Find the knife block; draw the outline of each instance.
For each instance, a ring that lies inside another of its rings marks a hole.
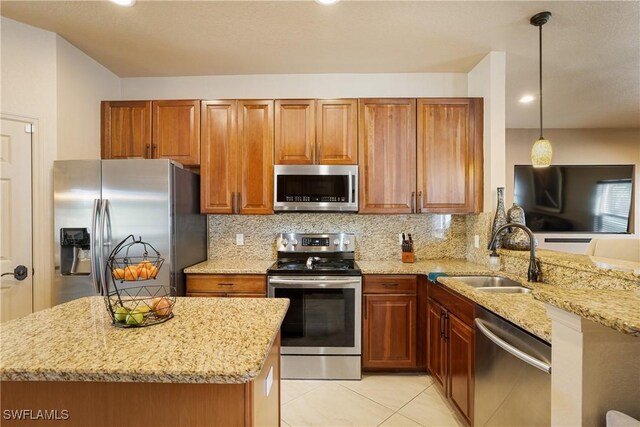
[[[402,262],[405,263],[413,263],[415,262],[415,258],[413,250],[409,252],[402,252]]]

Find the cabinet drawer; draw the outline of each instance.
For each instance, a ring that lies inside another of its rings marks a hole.
[[[448,311],[456,315],[464,323],[472,327],[475,315],[475,307],[473,303],[445,288],[441,285],[433,282],[429,282],[429,289],[428,291],[429,297],[443,305],[446,309]]]
[[[187,275],[187,293],[196,293],[213,292],[232,293],[237,292],[266,294],[266,275],[206,275],[198,274],[196,275]]]
[[[402,294],[415,294],[417,289],[417,276],[413,275],[365,275],[363,292],[367,293]]]

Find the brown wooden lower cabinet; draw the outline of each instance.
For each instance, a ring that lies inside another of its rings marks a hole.
[[[428,345],[427,367],[433,378],[442,387],[444,388],[446,376],[446,343],[444,339],[443,325],[444,321],[444,313],[447,313],[442,306],[429,299],[427,312],[428,320],[428,331],[427,335]]]
[[[449,402],[457,411],[460,416],[467,424],[472,425],[473,419],[474,374],[474,336],[473,319],[475,315],[475,304],[433,282],[429,282],[427,310],[427,340],[428,344],[427,367],[436,383],[441,389]]]
[[[266,275],[240,275],[224,274],[220,275],[214,274],[187,274],[186,287],[187,296],[194,297],[238,297],[253,298],[266,297]]]
[[[7,417],[2,420],[2,426],[28,426],[32,425],[74,427],[108,427],[112,426],[135,427],[146,425],[191,427],[201,426],[214,427],[243,426],[280,426],[280,336],[278,335],[257,378],[248,383],[232,384],[164,383],[58,381],[2,381],[1,406],[3,413],[12,410],[31,411],[31,416],[36,417],[39,412],[57,410],[58,419],[39,419],[35,421]],[[272,382],[268,396],[265,390],[272,378]]]
[[[400,370],[410,370],[414,371],[418,369],[417,352],[417,276],[389,275],[366,275],[364,279],[363,294],[363,333],[362,366],[364,370],[387,370],[391,371]]]

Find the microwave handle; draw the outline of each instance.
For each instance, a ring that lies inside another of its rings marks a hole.
[[[348,193],[349,203],[354,203],[354,195],[355,177],[350,170],[348,173]]]

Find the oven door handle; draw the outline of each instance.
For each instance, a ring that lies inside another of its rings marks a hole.
[[[336,280],[332,279],[328,280],[318,279],[309,280],[291,279],[275,279],[269,278],[269,284],[297,285],[309,285],[315,287],[328,287],[334,285],[360,284],[360,280],[344,279],[338,279]]]

